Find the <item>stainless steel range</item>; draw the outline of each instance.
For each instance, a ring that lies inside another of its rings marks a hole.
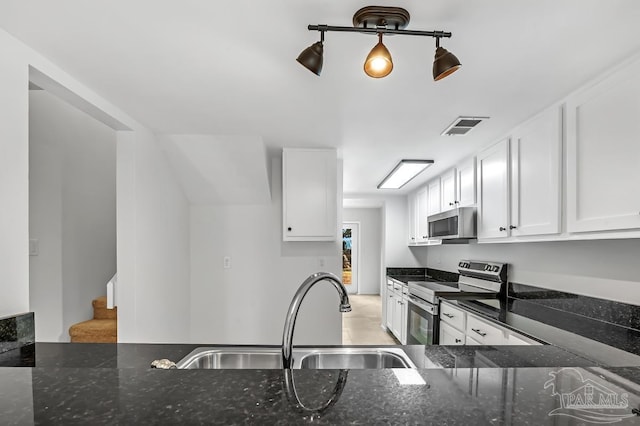
[[[408,281],[409,297],[407,331],[407,344],[437,344],[439,327],[438,318],[438,312],[439,298],[462,300],[476,300],[501,299],[505,296],[507,277],[507,264],[494,262],[461,260],[458,265],[459,278],[457,282],[441,282],[434,280]]]

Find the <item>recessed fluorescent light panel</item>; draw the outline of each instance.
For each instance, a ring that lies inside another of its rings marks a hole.
[[[401,160],[399,164],[391,171],[377,187],[379,189],[400,189],[428,167],[435,162],[432,160]]]

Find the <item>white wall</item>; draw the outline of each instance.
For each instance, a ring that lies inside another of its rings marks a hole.
[[[0,268],[2,275],[0,282],[0,317],[29,311],[28,258],[28,71],[24,49],[4,31],[0,30],[0,52],[3,52],[0,67],[0,203]]]
[[[116,271],[116,137],[115,131],[45,91],[31,91],[29,98],[29,163],[30,167],[29,194],[29,238],[38,240],[40,254],[30,257],[30,309],[35,312],[37,341],[69,341],[68,329],[72,324],[92,318],[91,300],[105,294],[105,284]]]
[[[310,274],[323,270],[339,275],[341,271],[341,240],[336,229],[336,242],[282,242],[282,164],[280,158],[273,158],[271,169],[271,184],[272,198],[270,204],[241,205],[191,206],[191,341],[201,343],[234,344],[281,344],[283,326],[289,304],[297,288]],[[339,296],[329,283],[323,282],[313,287],[303,301],[294,335],[294,344],[341,344],[341,315],[338,311]],[[231,269],[223,269],[224,256],[231,256]]]
[[[182,341],[188,339],[189,285],[189,219],[187,202],[151,132],[139,123],[38,53],[0,29],[0,49],[3,53],[0,65],[0,191],[0,269],[3,275],[0,285],[0,317],[29,311],[28,203],[28,79],[38,77],[36,84],[62,97],[112,128],[120,130],[117,135],[117,221],[119,340],[124,341]]]
[[[620,240],[569,241],[528,243],[451,245],[414,248],[427,267],[456,272],[459,259],[490,260],[510,263],[509,280],[515,282],[640,305],[640,238]]]
[[[359,222],[359,239],[358,288],[358,294],[380,294],[380,286],[382,262],[382,234],[383,230],[382,217],[382,208],[345,208],[343,211],[343,222]]]
[[[189,204],[173,173],[165,154],[159,148],[156,138],[152,133],[141,130],[136,132],[119,132],[117,147],[118,168],[117,177],[118,205],[117,209],[118,231],[118,338],[118,342],[188,342],[190,323],[190,273]]]

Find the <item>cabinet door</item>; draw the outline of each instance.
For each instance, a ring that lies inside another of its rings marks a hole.
[[[442,211],[449,210],[458,207],[458,201],[456,195],[456,169],[452,169],[446,173],[441,176],[441,205]]]
[[[386,325],[387,329],[393,332],[393,321],[395,309],[395,305],[396,305],[394,296],[392,290],[388,290],[386,296]]]
[[[640,192],[637,187],[640,180],[640,139],[638,128],[640,113],[640,60],[617,72],[598,84],[569,97],[566,104],[567,126],[567,231],[574,232],[634,229],[640,228]]]
[[[402,329],[401,331],[402,323],[402,304],[401,297],[394,293],[393,297],[394,309],[393,314],[392,331],[395,336],[400,341],[402,337]]]
[[[425,187],[417,193],[417,200],[418,206],[417,213],[418,217],[417,224],[417,233],[418,231],[417,239],[419,242],[423,242],[427,240],[429,236],[428,233],[428,223],[427,218],[429,214],[428,209],[428,205],[429,201],[428,196],[428,189],[429,188]]]
[[[407,216],[408,220],[408,244],[410,245],[415,244],[418,240],[418,225],[417,227],[418,218],[417,213],[418,209],[419,197],[417,193],[413,193],[408,195],[408,207],[407,205],[408,212]]]
[[[440,324],[439,337],[439,345],[465,345],[465,335],[460,331],[450,326],[445,323],[441,322]]]
[[[406,345],[407,341],[408,305],[408,300],[404,296],[401,300],[401,315],[400,332],[401,336],[400,340],[401,344]]]
[[[529,235],[554,234],[560,232],[561,174],[562,126],[562,109],[554,107],[547,110],[530,121],[514,130],[511,140],[510,154],[511,160],[511,218],[510,222],[511,236]]]
[[[459,207],[472,206],[476,204],[476,158],[472,156],[472,158],[458,166],[456,170],[457,174],[456,184],[457,188],[457,199]]]
[[[337,236],[337,160],[336,150],[283,149],[283,241],[334,241]]]
[[[428,215],[436,214],[441,212],[441,201],[440,182],[440,178],[436,178],[428,183],[428,205],[427,209]]]
[[[478,156],[477,162],[478,170],[478,204],[477,215],[478,239],[496,238],[509,236],[508,211],[509,190],[508,179],[508,158],[509,150],[508,139],[505,139],[495,145],[481,152]]]

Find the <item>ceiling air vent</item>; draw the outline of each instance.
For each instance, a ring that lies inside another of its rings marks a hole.
[[[441,134],[443,136],[458,136],[465,135],[483,121],[490,117],[461,116],[460,116],[444,130]]]

